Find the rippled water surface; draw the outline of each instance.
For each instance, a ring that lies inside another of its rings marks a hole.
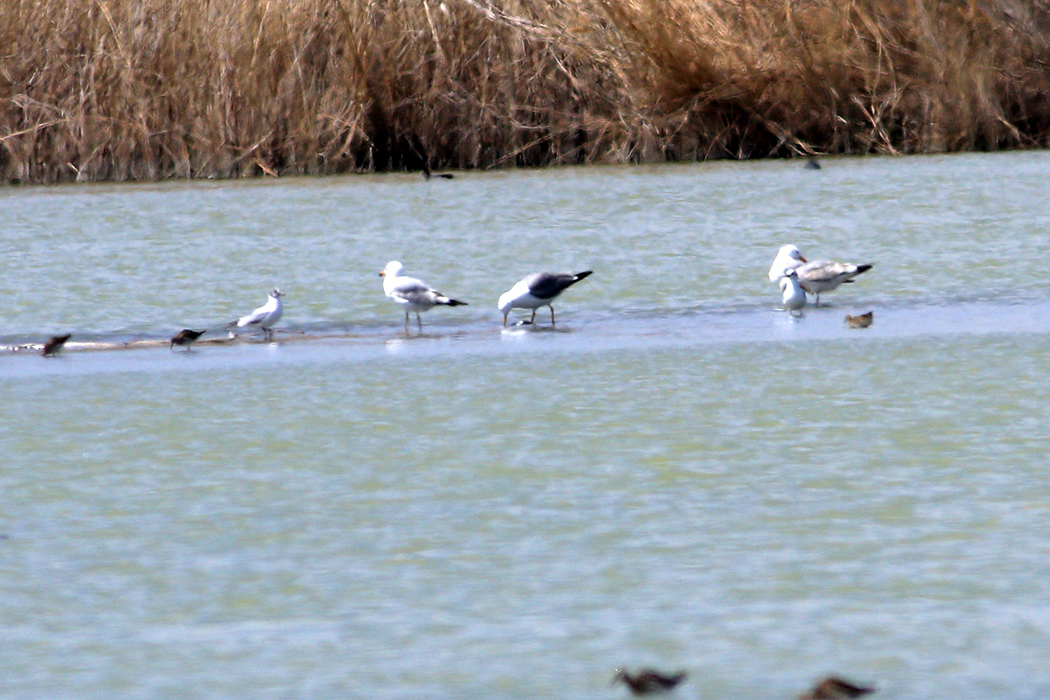
[[[689,670],[680,698],[787,699],[829,672],[876,685],[884,698],[1045,698],[1050,692],[1050,292],[1044,268],[1050,253],[1050,154],[826,160],[822,171],[803,170],[797,161],[461,174],[453,182],[398,175],[241,182],[0,189],[0,495],[0,696],[16,698],[625,698],[626,689],[609,685],[616,666]],[[810,256],[876,263],[874,269],[791,320],[765,273],[778,247],[791,241]],[[494,300],[521,276],[540,269],[596,271],[557,302],[558,325],[502,329]],[[164,341],[183,326],[225,339],[225,323],[259,305],[273,285],[285,291],[285,315],[273,344],[244,339],[172,354]],[[429,311],[420,335],[383,296],[378,272],[390,258],[470,306]],[[66,354],[46,361],[32,347],[59,331],[74,333]],[[874,309],[872,328],[848,330],[844,315]]]

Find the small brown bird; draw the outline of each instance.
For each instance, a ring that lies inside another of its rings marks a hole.
[[[171,339],[170,349],[173,349],[175,345],[184,346],[189,350],[190,346],[202,335],[207,331],[205,330],[198,331],[190,329],[183,329]]]
[[[67,334],[62,336],[55,336],[51,338],[44,344],[42,354],[45,357],[53,357],[57,356],[71,336],[71,334]]]
[[[829,676],[819,682],[808,692],[799,696],[799,700],[851,700],[875,692],[875,688],[860,686],[834,676]]]
[[[667,692],[673,689],[687,677],[687,673],[682,671],[668,676],[651,669],[644,669],[633,675],[621,668],[617,670],[613,680],[614,684],[620,680],[630,689],[631,693],[637,696]]]
[[[845,322],[850,328],[866,328],[872,325],[873,321],[873,310],[866,313],[854,316],[852,315],[846,315]]]

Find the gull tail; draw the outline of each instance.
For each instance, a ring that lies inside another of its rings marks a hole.
[[[439,305],[440,304],[456,307],[454,306],[467,305],[469,303],[462,301],[445,297],[441,297],[438,301]]]

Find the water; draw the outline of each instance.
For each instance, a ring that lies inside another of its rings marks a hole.
[[[23,188],[0,190],[0,250],[4,263],[0,366],[0,696],[24,698],[623,698],[609,683],[616,666],[689,670],[680,698],[790,698],[827,672],[877,685],[886,698],[1044,698],[1050,690],[1050,476],[1046,473],[1050,418],[1050,294],[1041,264],[1050,250],[1046,153],[828,161],[817,173],[788,162],[555,170],[464,175],[449,183],[400,175],[219,183]],[[774,310],[780,295],[764,276],[777,247],[789,241],[809,255],[876,263],[874,269],[795,321]],[[501,328],[495,298],[534,269],[595,269],[557,304],[559,328]],[[261,304],[275,284],[288,294],[277,342],[201,346],[187,355],[139,341],[165,339],[185,325],[223,336],[225,323]],[[403,316],[382,296],[378,271],[393,259],[471,306],[427,312],[423,335],[402,333]],[[62,331],[112,352],[74,348],[55,361],[9,349]],[[871,329],[848,330],[842,316],[874,309]]]

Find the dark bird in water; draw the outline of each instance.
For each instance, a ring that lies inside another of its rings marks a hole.
[[[425,180],[429,180],[433,177],[444,179],[452,179],[454,178],[453,174],[447,173],[438,173],[436,174],[431,172],[428,162],[424,161],[423,166],[423,174]]]
[[[644,669],[633,675],[629,673],[624,669],[617,669],[612,683],[623,682],[634,695],[643,695],[667,692],[673,689],[687,677],[687,673],[681,671],[672,675],[666,675],[651,669]]]
[[[822,169],[820,164],[816,158],[811,156],[807,160],[805,165],[805,169],[816,170]]]
[[[44,344],[42,354],[45,357],[53,357],[57,356],[71,336],[71,334],[67,334],[65,335],[52,337]]]
[[[183,329],[171,339],[170,349],[173,349],[175,345],[184,346],[188,349],[198,338],[206,332],[206,330],[197,331],[190,329]]]
[[[535,322],[536,309],[547,306],[551,309],[551,323],[556,324],[552,303],[565,289],[592,274],[591,270],[578,273],[556,273],[542,272],[527,276],[518,282],[509,290],[499,297],[498,306],[503,315],[503,325],[506,326],[508,314],[512,308],[532,309],[531,322]]]
[[[851,700],[875,692],[875,688],[871,687],[860,686],[837,677],[831,676],[820,681],[809,691],[799,696],[799,700]]]
[[[873,321],[873,310],[866,313],[853,316],[854,315],[845,315],[845,323],[851,328],[866,328],[872,325]]]

